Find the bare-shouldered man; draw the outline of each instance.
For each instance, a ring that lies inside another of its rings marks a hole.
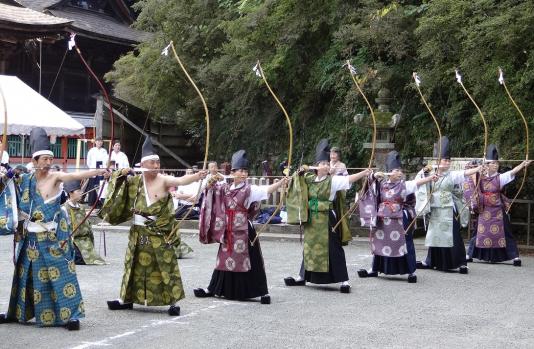
[[[8,314],[0,314],[0,323],[10,321],[26,322],[35,317],[37,324],[41,326],[65,326],[70,330],[79,330],[79,318],[84,317],[84,307],[76,274],[74,256],[74,249],[70,238],[71,230],[64,212],[61,208],[62,182],[85,179],[97,175],[107,175],[107,170],[102,169],[68,173],[51,171],[53,156],[46,131],[41,128],[34,128],[30,135],[34,172],[21,175],[17,180],[20,218],[23,222],[19,237],[16,262]]]
[[[183,287],[174,247],[180,243],[180,237],[174,216],[174,205],[169,191],[170,187],[182,186],[205,178],[206,171],[180,177],[173,177],[160,173],[160,161],[152,146],[148,136],[143,145],[140,174],[126,176],[133,171],[127,168],[113,174],[109,186],[107,198],[100,213],[101,217],[114,225],[133,219],[129,234],[129,242],[126,254],[123,279],[119,299],[107,302],[110,310],[133,309],[133,303],[148,306],[169,306],[168,315],[178,316],[181,310],[175,303],[184,297]]]

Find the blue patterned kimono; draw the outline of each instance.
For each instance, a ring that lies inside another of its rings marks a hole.
[[[18,221],[17,216],[16,200],[16,196],[14,184],[12,179],[6,177],[5,181],[0,182],[0,235],[6,235],[13,234],[16,229]]]
[[[22,216],[25,220],[23,235],[18,245],[16,265],[13,280],[11,296],[7,318],[25,322],[35,317],[37,324],[43,326],[60,326],[66,324],[70,320],[84,317],[84,307],[76,274],[73,248],[70,240],[61,248],[63,241],[67,240],[71,229],[60,204],[61,194],[46,201],[42,198],[36,187],[37,181],[33,174],[22,175],[19,187],[19,207]],[[30,232],[29,223],[41,227],[50,222],[53,227],[41,232]]]

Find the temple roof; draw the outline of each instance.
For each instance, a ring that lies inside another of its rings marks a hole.
[[[53,16],[42,13],[28,8],[22,7],[12,6],[0,3],[0,21],[7,22],[16,23],[24,25],[41,25],[45,26],[64,25],[68,23],[72,22],[72,20],[61,18],[61,16]]]
[[[0,26],[12,23],[17,25],[10,30],[27,29],[22,27],[28,26],[29,31],[37,25],[50,31],[57,30],[63,26],[66,31],[74,32],[84,37],[120,44],[133,45],[150,39],[150,33],[140,31],[130,27],[131,17],[125,17],[124,12],[129,10],[122,0],[115,0],[116,17],[107,14],[68,5],[64,0],[3,0],[7,2],[17,4],[22,7],[5,5],[0,1]]]
[[[40,11],[41,12],[48,8],[57,4],[61,3],[63,0],[13,0],[15,1],[23,6],[30,8],[36,11]]]
[[[0,37],[5,41],[16,41],[16,38],[54,37],[68,30],[69,25],[72,23],[72,20],[49,15],[23,7],[13,6],[0,3]]]
[[[78,33],[79,35],[114,42],[134,44],[150,39],[150,34],[148,33],[136,30],[112,17],[108,15],[71,7],[64,7],[60,9],[49,9],[48,12],[55,16],[69,19],[73,21],[70,25],[74,32]]]

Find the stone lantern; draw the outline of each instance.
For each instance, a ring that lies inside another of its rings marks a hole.
[[[394,134],[396,127],[400,121],[401,117],[399,113],[394,113],[390,111],[389,104],[391,102],[390,91],[384,87],[378,91],[378,96],[375,100],[378,106],[374,111],[377,127],[375,154],[375,161],[374,166],[384,170],[385,166],[385,161],[387,153],[395,148],[394,139]],[[354,118],[354,122],[364,126],[372,130],[372,121],[370,115],[357,114]],[[365,149],[372,149],[372,142],[362,144]]]

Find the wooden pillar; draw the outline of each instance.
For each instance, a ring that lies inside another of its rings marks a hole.
[[[63,161],[63,170],[65,170],[67,169],[68,155],[68,137],[66,136],[62,137],[61,138],[61,153]]]
[[[104,114],[103,97],[101,96],[100,95],[97,99],[95,115],[95,119],[94,123],[95,127],[95,133],[93,134],[93,138],[100,137],[105,138],[103,130],[104,126]]]

